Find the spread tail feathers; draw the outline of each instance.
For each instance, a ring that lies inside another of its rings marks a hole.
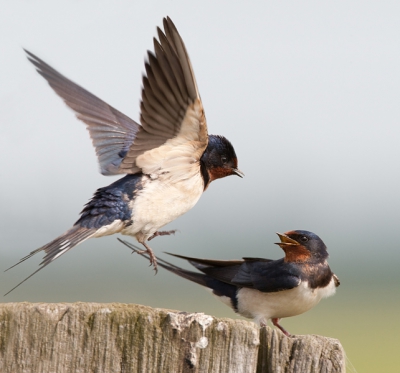
[[[82,227],[76,225],[60,236],[49,243],[31,252],[31,253],[24,257],[17,263],[5,270],[7,271],[28,259],[34,255],[44,250],[46,253],[38,269],[10,290],[4,296],[11,292],[27,280],[46,266],[71,249],[85,240],[91,237],[96,231],[96,229],[89,229]]]

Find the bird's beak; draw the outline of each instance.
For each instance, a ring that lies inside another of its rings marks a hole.
[[[232,173],[242,178],[244,177],[244,173],[238,169],[236,168],[232,168]]]
[[[296,241],[292,239],[284,234],[278,233],[279,232],[275,233],[278,235],[281,241],[280,243],[274,243],[280,246],[281,245],[287,245],[285,246],[294,245],[298,245],[300,244]]]

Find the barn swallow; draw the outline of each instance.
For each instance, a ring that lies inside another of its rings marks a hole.
[[[292,336],[278,323],[281,318],[296,316],[309,310],[317,304],[321,299],[333,295],[340,283],[338,278],[331,270],[327,262],[328,254],[327,249],[323,241],[314,233],[302,230],[294,230],[283,234],[277,233],[281,242],[277,243],[285,252],[285,257],[278,260],[246,257],[240,260],[216,260],[193,258],[174,254],[170,255],[186,260],[202,273],[190,271],[174,265],[164,260],[158,259],[160,266],[177,275],[201,285],[207,288],[225,304],[232,308],[234,312],[251,319],[261,326],[266,326],[268,319],[287,336]],[[139,252],[135,246],[125,241],[119,240],[134,251]]]
[[[171,234],[175,231],[157,231],[162,227],[191,209],[212,181],[231,175],[244,176],[239,169],[236,153],[231,143],[224,136],[208,135],[205,114],[190,60],[184,43],[171,19],[163,18],[164,32],[158,27],[158,40],[154,37],[154,52],[148,52],[148,60],[145,64],[146,73],[143,77],[143,85],[140,109],[140,124],[134,121],[62,75],[32,53],[26,51],[28,59],[53,89],[86,125],[97,154],[101,173],[105,175],[128,174],[108,186],[98,189],[91,200],[86,204],[73,227],[49,243],[33,251],[19,261],[16,265],[44,250],[45,255],[39,269],[15,287],[11,291],[56,259],[87,239],[119,233],[135,237],[144,247],[155,270],[157,271],[157,261],[147,242],[155,236]]]

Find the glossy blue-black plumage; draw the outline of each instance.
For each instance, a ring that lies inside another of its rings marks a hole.
[[[292,263],[286,263],[283,258],[278,260],[267,262],[252,261],[243,263],[232,280],[232,283],[236,285],[255,289],[264,292],[274,292],[292,289],[298,285],[302,276],[302,272],[298,266]]]
[[[132,212],[129,203],[137,192],[142,189],[142,182],[143,173],[127,175],[106,187],[100,188],[96,191],[93,197],[85,206],[81,213],[81,216],[75,224],[87,228],[99,228],[110,224],[119,218],[122,221],[131,222]]]
[[[312,232],[304,230],[289,231],[290,237],[303,244],[311,254],[314,262],[323,260],[328,258],[328,254],[326,246],[319,236]],[[305,243],[301,241],[301,237],[307,237],[309,240]]]
[[[191,264],[205,274],[209,278],[231,284],[237,289],[241,287],[252,288],[264,292],[274,292],[292,289],[298,285],[302,276],[302,271],[298,266],[292,263],[285,263],[283,259],[273,261],[259,260],[255,260],[252,258],[246,258],[239,264],[233,261],[231,265],[227,265],[221,266],[212,264],[208,265],[199,264],[195,258],[186,258],[182,256],[177,256],[183,259],[187,259]]]
[[[238,302],[237,295],[238,287],[234,285],[223,282],[207,276],[204,276],[204,284],[207,288],[212,289],[213,294],[220,297],[223,296],[230,298],[232,307],[236,312],[238,309]]]
[[[229,162],[230,167],[237,168],[237,157],[234,149],[231,143],[224,136],[216,135],[209,135],[208,140],[208,145],[201,158],[199,163],[203,164],[206,168],[224,167],[226,161]]]

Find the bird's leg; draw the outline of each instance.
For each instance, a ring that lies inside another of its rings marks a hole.
[[[145,250],[137,250],[136,253],[141,254],[147,253],[149,255],[150,265],[151,266],[152,264],[157,275],[158,271],[157,264],[157,259],[152,250],[144,241],[142,242],[138,241],[147,249]]]
[[[291,334],[284,329],[279,323],[280,318],[272,318],[271,320],[274,326],[278,327],[286,336],[291,337]]]
[[[149,241],[158,236],[162,236],[167,235],[176,234],[174,233],[178,230],[172,230],[168,231],[156,231],[153,235],[148,238],[148,242]]]

